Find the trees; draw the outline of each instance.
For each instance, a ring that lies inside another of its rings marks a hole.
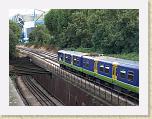
[[[139,15],[138,10],[104,10],[101,12],[98,11],[98,16],[102,18],[100,18],[98,19],[98,23],[96,26],[95,31],[92,36],[92,41],[93,45],[95,48],[103,51],[103,53],[111,53],[109,54],[116,53],[124,53],[137,52],[138,54],[139,45],[138,47],[139,41],[139,27],[138,23],[139,23],[138,17],[139,19],[138,13]]]
[[[39,25],[41,26],[37,26],[29,35],[29,43],[31,44],[40,45],[41,46],[46,44],[50,44],[50,42],[53,43],[54,42],[49,33],[49,32],[44,25]]]
[[[115,53],[124,53],[137,52],[138,54],[139,44],[139,12],[138,10],[130,9],[120,9],[122,10],[116,9],[112,10],[104,9],[105,10],[99,9],[95,9],[91,10],[87,9],[76,9],[71,10],[57,9],[53,9],[48,12],[45,16],[45,23],[46,27],[49,31],[50,32],[43,30],[42,31],[36,30],[37,31],[31,33],[30,38],[30,42],[32,42],[32,39],[42,45],[48,43],[57,47],[64,48],[90,48],[101,53],[101,52],[110,54]],[[31,38],[35,35],[38,35],[33,38]],[[43,32],[47,32],[47,36],[45,33]]]
[[[14,21],[9,21],[9,55],[10,59],[14,57],[15,57],[16,53],[16,50],[15,49],[18,42],[19,44],[20,33],[21,35],[21,30],[17,23],[13,22]]]

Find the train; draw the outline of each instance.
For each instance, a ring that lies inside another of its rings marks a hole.
[[[139,94],[139,63],[138,61],[134,61],[117,58],[106,56],[90,55],[92,54],[74,51],[63,50],[59,50],[58,53],[58,61],[61,67],[68,68],[78,73],[83,74],[90,77],[97,82],[100,83],[108,84],[108,86],[112,86],[114,88],[122,90],[126,92],[137,94]]]

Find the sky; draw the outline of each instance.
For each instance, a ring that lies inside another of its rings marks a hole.
[[[10,9],[9,12],[9,18],[10,18],[17,14],[25,15],[28,14],[34,14],[34,9]],[[32,21],[28,21],[30,22],[25,22],[24,25],[25,28],[34,27],[34,22]],[[48,9],[35,9],[35,13],[38,14],[39,13],[40,14],[43,12],[39,11],[38,10],[46,11],[45,12],[50,10]]]
[[[33,14],[34,13],[34,9],[10,9],[9,12],[9,18],[17,14],[23,14],[21,15],[29,14]],[[38,9],[44,11],[49,11],[49,9]],[[39,14],[43,13],[41,12],[37,10],[36,9],[36,13],[41,13]]]

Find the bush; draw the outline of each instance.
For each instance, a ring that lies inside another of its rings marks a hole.
[[[9,57],[10,59],[15,57],[16,55],[16,46],[19,42],[20,34],[21,34],[21,30],[18,24],[12,21],[9,21]]]
[[[50,44],[50,42],[54,42],[53,41],[48,31],[44,25],[40,26],[39,26],[34,29],[29,35],[29,44],[37,45],[42,46],[43,45]]]
[[[102,10],[95,9],[95,10],[86,9],[76,10],[63,10],[53,9],[55,10],[50,10],[46,15],[44,21],[45,19],[45,24],[46,26],[49,30],[53,38],[53,40],[49,42],[61,48],[76,48],[74,49],[83,48],[88,48],[93,49],[97,52],[101,52],[109,54],[114,54],[129,53],[134,52],[138,53],[139,51],[139,10],[135,9],[124,9],[110,10],[106,9]]]

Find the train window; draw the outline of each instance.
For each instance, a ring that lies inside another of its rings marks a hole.
[[[59,58],[59,61],[63,61],[63,57],[61,55]]]
[[[85,67],[88,68],[89,66],[88,62],[87,64],[86,62]]]
[[[76,65],[77,63],[77,58],[75,57],[73,57],[73,64]]]
[[[89,62],[86,62],[85,67],[88,68],[89,66]]]
[[[102,63],[100,66],[100,71],[103,72],[104,72],[104,65]]]
[[[79,58],[77,58],[77,64],[79,64]]]
[[[87,68],[89,67],[89,63],[87,59],[83,59],[83,66]]]
[[[109,65],[106,65],[105,68],[105,73],[109,73],[109,69],[110,69]]]
[[[68,62],[68,57],[69,56],[65,55],[65,61]]]
[[[132,71],[128,71],[128,80],[131,81],[134,79],[134,72]]]
[[[67,55],[65,56],[65,60],[67,63],[71,63],[71,57]]]
[[[83,59],[83,64],[84,66],[86,62],[87,61]]]
[[[120,77],[122,78],[126,78],[126,71],[124,70],[120,70]]]
[[[71,63],[71,56],[68,56],[68,63]]]
[[[85,67],[86,61],[87,60],[83,59],[83,67]]]
[[[63,54],[59,54],[59,61],[63,61]]]

